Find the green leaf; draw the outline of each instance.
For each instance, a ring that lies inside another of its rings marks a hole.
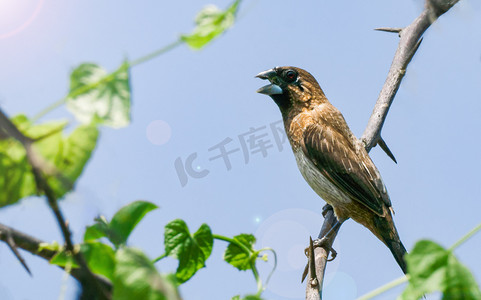
[[[11,120],[24,135],[34,140],[33,148],[43,159],[46,167],[50,170],[47,180],[59,199],[72,189],[75,182],[82,172],[96,145],[98,134],[97,128],[91,125],[78,126],[67,138],[62,132],[67,123],[66,121],[52,121],[40,124],[32,124],[25,115],[18,115]],[[37,194],[37,189],[31,167],[27,159],[24,147],[18,142],[12,138],[0,139],[0,191],[0,207],[14,203],[23,198]]]
[[[37,194],[35,181],[31,172],[31,168],[27,160],[25,151],[22,145],[12,139],[5,139],[0,141],[0,207],[16,203],[19,200],[25,197]]]
[[[229,244],[224,254],[224,260],[233,266],[240,270],[248,270],[252,268],[252,262],[257,258],[252,256],[252,254],[254,251],[253,246],[256,240],[254,236],[250,234],[241,234],[234,237],[234,239],[237,243],[230,243]],[[241,247],[237,244],[238,243],[244,246],[245,247]],[[251,252],[249,254],[246,249]]]
[[[87,226],[84,235],[84,241],[93,241],[99,239],[103,237],[108,237],[110,233],[109,232],[109,224],[105,217],[101,216],[95,219],[96,224],[89,226]]]
[[[179,258],[180,253],[183,251],[185,245],[191,238],[189,230],[185,222],[181,219],[177,219],[170,222],[165,226],[164,239],[165,250],[166,254],[175,258]]]
[[[0,192],[0,207],[15,203],[22,198],[38,194],[34,178],[31,171],[31,167],[27,159],[24,147],[17,141],[11,138],[0,140]],[[53,121],[34,126],[25,115],[17,115],[11,119],[14,125],[25,135],[33,139],[38,139],[44,137],[40,141],[35,143],[35,147],[46,160],[51,161],[55,159],[58,153],[59,144],[62,140],[61,129],[66,125],[66,121]]]
[[[207,6],[199,12],[195,19],[196,27],[190,35],[182,35],[181,40],[185,41],[192,49],[197,50],[201,49],[211,41],[233,25],[235,20],[235,16],[237,12],[240,0],[236,0],[224,11],[221,10],[213,5]]]
[[[55,159],[53,162],[56,169],[60,174],[60,178],[54,175],[49,178],[49,183],[56,193],[57,197],[60,198],[73,188],[73,186],[77,179],[81,174],[93,151],[95,149],[99,133],[97,128],[93,125],[81,125],[74,130],[65,140],[59,142]],[[41,153],[43,154],[41,147],[48,147],[49,142],[42,140],[38,146]]]
[[[198,230],[192,235],[191,235],[187,226],[183,220],[177,219],[165,225],[164,242],[166,255],[174,257],[180,261],[176,272],[176,276],[179,283],[182,283],[190,279],[197,271],[205,266],[205,262],[212,252],[213,238],[210,228],[207,224],[202,224]]]
[[[63,249],[62,249],[50,259],[49,263],[63,267],[65,267],[69,264],[71,268],[78,268],[79,266],[75,261],[75,259],[70,255]]]
[[[109,246],[99,242],[88,242],[83,244],[75,246],[76,250],[74,251],[80,251],[84,257],[91,271],[97,274],[102,275],[111,280],[113,279],[113,275],[115,264],[115,251]],[[67,264],[70,264],[71,268],[78,268],[79,266],[72,255],[68,254],[63,248],[58,250],[58,252],[50,261],[50,263],[63,267],[67,266]]]
[[[84,236],[84,241],[93,241],[106,236],[116,247],[126,243],[127,240],[132,231],[148,212],[158,208],[155,204],[145,201],[135,201],[126,205],[117,211],[110,222],[103,216],[101,216],[95,219],[95,224],[87,227]]]
[[[150,260],[139,250],[128,248],[122,248],[116,252],[116,264],[113,282],[114,286],[113,293],[113,299],[120,300],[142,299],[151,300],[180,300],[180,297],[174,285],[168,280],[162,278],[155,268]]]
[[[85,63],[76,68],[72,73],[70,79],[70,90],[67,99],[67,107],[81,123],[89,124],[93,122],[114,128],[119,128],[127,126],[130,122],[130,116],[131,96],[128,67],[128,63],[122,64],[119,69],[109,74],[104,69],[97,65],[89,63]]]
[[[419,299],[425,294],[439,291],[443,293],[443,299],[463,299],[470,300],[481,299],[481,293],[472,275],[467,268],[460,263],[452,252],[431,241],[423,240],[416,243],[414,248],[406,257],[410,277],[408,285],[403,293],[399,298],[403,300]]]
[[[109,225],[110,233],[110,239],[117,247],[121,244],[125,244],[130,234],[135,227],[143,218],[147,213],[159,207],[152,203],[145,201],[135,201],[121,208],[113,217]]]
[[[481,292],[478,285],[475,280],[469,269],[460,263],[454,255],[450,255],[448,262],[448,265],[446,277],[447,286],[443,293],[443,299],[481,299]]]
[[[105,244],[98,242],[89,242],[81,245],[81,251],[84,256],[87,263],[92,272],[97,274],[102,275],[111,280],[113,279],[113,275],[115,266],[115,253],[113,249],[109,246]]]

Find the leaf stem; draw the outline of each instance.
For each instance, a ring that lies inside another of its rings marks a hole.
[[[270,280],[270,279],[274,272],[277,267],[277,255],[274,249],[270,248],[271,247],[267,247],[259,250],[259,252],[268,251],[269,251],[273,254],[274,258],[274,265],[271,271],[266,279],[265,286],[266,287]]]
[[[250,255],[252,255],[252,251],[249,249],[244,245],[236,240],[235,239],[220,235],[216,234],[213,234],[213,238],[216,239],[231,243],[235,244],[236,245],[242,249],[242,250]]]
[[[38,113],[31,119],[32,123],[34,123],[51,111],[52,111],[61,106],[66,102],[67,98],[68,97],[65,97],[51,104],[47,107]]]
[[[147,61],[148,61],[171,50],[185,42],[180,38],[175,41],[157,50],[130,62],[130,67],[135,66]]]
[[[107,82],[115,78],[115,75],[125,68],[121,67],[113,72],[102,78],[98,81],[78,88],[72,91],[69,91],[68,95],[53,103],[41,111],[32,118],[32,122],[34,123],[47,114],[52,111],[61,106],[66,102],[69,97],[74,97],[89,91],[95,88],[102,83]],[[139,58],[131,62],[126,64],[127,67],[131,67],[135,66],[152,59],[173,49],[183,43],[183,42],[180,38],[175,41],[157,50]]]
[[[216,234],[213,234],[213,238],[234,244],[239,247],[250,256],[251,256],[260,252],[261,251],[253,252],[243,244],[232,238]],[[251,260],[250,266],[257,285],[257,291],[256,295],[258,296],[262,293],[263,289],[262,281],[259,275],[259,273],[256,267],[255,260]]]
[[[161,260],[167,256],[166,253],[163,253],[163,254],[153,260],[152,262],[155,263]]]
[[[480,223],[469,232],[460,239],[455,243],[447,250],[452,251],[468,240],[470,238],[479,231],[481,230],[481,223]]]
[[[257,286],[257,291],[256,295],[259,296],[260,296],[263,290],[263,289],[262,281],[259,275],[259,273],[256,267],[255,260],[251,261],[251,269],[255,278]]]
[[[387,291],[388,290],[408,281],[410,275],[406,275],[398,278],[374,290],[356,299],[359,300],[367,300],[377,296]]]

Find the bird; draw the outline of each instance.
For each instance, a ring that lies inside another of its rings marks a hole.
[[[271,97],[280,109],[286,133],[295,157],[299,169],[303,177],[314,191],[331,206],[338,221],[337,228],[345,221],[351,218],[367,228],[381,241],[388,247],[403,272],[407,274],[407,267],[404,256],[407,252],[401,241],[393,220],[393,211],[391,201],[379,171],[369,156],[361,141],[357,139],[348,126],[341,112],[332,105],[328,100],[316,79],[308,72],[300,68],[289,66],[271,68],[260,73],[256,77],[269,81],[269,84],[258,89],[257,92]]]

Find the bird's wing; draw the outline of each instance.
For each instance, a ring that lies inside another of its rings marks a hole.
[[[308,126],[304,132],[303,144],[302,147],[304,152],[326,178],[351,198],[359,202],[367,207],[377,214],[383,216],[383,206],[391,206],[388,194],[377,169],[367,154],[367,152],[357,153],[354,145],[337,130],[325,124],[314,124]]]

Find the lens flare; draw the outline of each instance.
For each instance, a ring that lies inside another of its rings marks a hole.
[[[38,15],[44,3],[44,0],[0,0],[0,39],[9,38],[19,33],[32,24]]]

